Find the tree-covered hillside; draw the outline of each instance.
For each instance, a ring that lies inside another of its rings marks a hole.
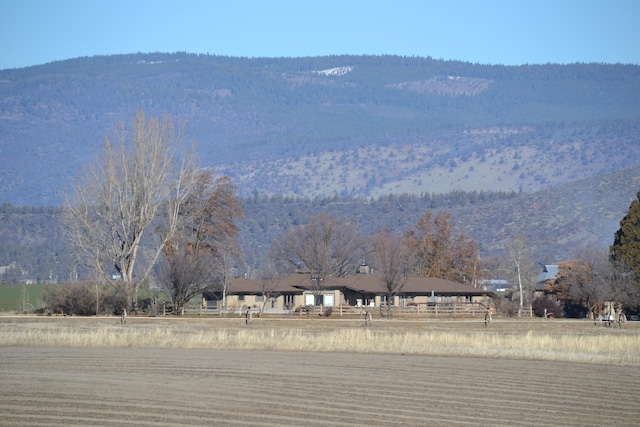
[[[503,182],[517,180],[511,187],[532,191],[562,182],[638,165],[638,119],[640,115],[640,67],[631,65],[583,64],[558,65],[494,66],[416,57],[380,56],[336,56],[301,58],[239,58],[204,55],[154,53],[80,58],[21,69],[0,71],[0,201],[18,204],[60,204],[60,191],[83,163],[94,157],[107,133],[121,120],[129,120],[138,108],[154,115],[166,112],[185,123],[186,140],[195,139],[204,165],[218,168],[234,177],[242,193],[295,194],[308,196],[342,194],[357,196],[397,192],[446,191],[467,186],[466,182],[482,182],[486,190],[509,190]],[[555,181],[534,170],[561,167],[562,171]],[[315,164],[319,162],[336,172],[318,180]],[[524,167],[514,156],[522,156],[529,168],[516,174],[504,172]],[[481,178],[498,172],[502,181]],[[483,167],[495,161],[500,172]],[[393,147],[378,154],[375,147]],[[328,153],[338,159],[324,162]],[[359,162],[365,155],[371,166]],[[532,142],[537,148],[532,151],[527,148]]]
[[[640,168],[632,168],[531,193],[495,192],[456,192],[445,194],[398,194],[370,198],[358,197],[331,197],[310,199],[290,196],[256,196],[240,199],[246,217],[239,222],[240,230],[239,240],[243,251],[246,271],[253,275],[262,264],[264,255],[274,239],[280,237],[286,228],[306,222],[311,214],[326,212],[355,220],[362,234],[370,236],[385,228],[394,233],[403,233],[430,209],[452,212],[452,220],[481,245],[481,256],[486,257],[502,254],[507,242],[520,232],[530,240],[536,261],[551,263],[570,258],[582,247],[590,243],[606,248],[613,243],[614,234],[640,187]],[[49,280],[66,280],[87,274],[83,267],[74,261],[70,248],[63,237],[59,220],[60,208],[52,207],[20,208],[5,204],[0,206],[0,269],[0,281],[8,282],[29,279],[41,282]]]

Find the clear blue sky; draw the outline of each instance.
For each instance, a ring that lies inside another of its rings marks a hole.
[[[179,0],[0,0],[0,69],[22,67],[82,56],[144,52],[185,52],[252,57],[294,57],[339,54],[387,54],[427,56],[488,64],[502,64],[595,62],[640,64],[640,0],[468,0],[416,1],[282,0]]]

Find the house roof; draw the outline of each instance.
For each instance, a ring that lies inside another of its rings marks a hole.
[[[263,292],[263,288],[261,280],[255,279],[250,279],[242,277],[238,277],[233,279],[231,284],[230,293],[235,294],[260,294]],[[281,293],[302,293],[301,288],[294,286],[300,282],[300,280],[304,280],[304,277],[297,278],[290,276],[274,281],[273,286],[268,286],[271,292]],[[303,276],[309,277],[306,275],[298,275]]]
[[[534,289],[538,292],[545,292],[547,282],[555,280],[559,272],[558,265],[543,265],[543,271],[538,275],[536,284]]]
[[[476,288],[459,283],[439,278],[429,277],[408,277],[400,293],[406,294],[423,295],[427,295],[432,293],[435,295],[482,295],[488,292],[480,288]],[[385,289],[378,276],[370,274],[360,274],[344,278],[336,279],[340,283],[344,283],[344,287],[358,292],[375,293],[384,293]]]
[[[558,265],[545,265],[543,266],[543,270],[538,276],[537,281],[540,282],[545,282],[549,280],[555,280],[558,274],[559,270]]]
[[[486,290],[443,279],[431,277],[408,277],[400,293],[404,294],[423,295],[460,295],[471,296],[488,294]],[[342,278],[330,276],[324,279],[321,284],[321,288],[328,289],[347,289],[355,292],[377,294],[384,293],[385,289],[378,276],[371,274],[358,274]],[[301,293],[306,290],[313,289],[314,285],[309,274],[293,274],[280,279],[274,284],[276,293]],[[230,292],[234,294],[257,294],[262,293],[260,280],[247,279],[241,277],[233,280]]]

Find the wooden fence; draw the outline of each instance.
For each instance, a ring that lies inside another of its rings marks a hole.
[[[483,317],[486,312],[486,306],[479,303],[422,303],[408,306],[391,306],[391,312],[393,317],[429,316],[438,317]],[[358,307],[344,305],[333,307],[332,315],[345,315],[362,314],[369,312],[375,315],[379,315],[383,317],[388,315],[389,307],[385,305],[373,307]],[[533,313],[531,305],[523,308],[520,314],[521,317],[533,317]],[[493,315],[498,315],[503,314],[494,312]]]
[[[422,303],[403,307],[399,306],[391,306],[392,317],[420,317],[424,316],[437,317],[484,317],[486,310],[486,306],[479,303]],[[388,313],[388,306],[384,305],[380,306],[369,307],[344,305],[329,307],[315,307],[308,309],[305,307],[300,307],[294,311],[278,311],[278,314],[292,314],[300,316],[310,316],[321,315],[331,308],[331,316],[352,316],[363,315],[368,312],[375,316],[387,317]],[[185,312],[192,314],[219,314],[218,309],[186,309]],[[533,317],[533,313],[531,305],[522,309],[519,317]],[[241,316],[246,314],[246,308],[233,310],[229,308],[226,314],[233,314]],[[254,315],[259,313],[260,309],[250,309]],[[493,316],[505,314],[494,311]],[[273,314],[268,309],[264,314]]]

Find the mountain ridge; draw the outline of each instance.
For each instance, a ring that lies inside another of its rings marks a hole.
[[[41,210],[7,211],[1,224],[0,266],[30,259],[27,269],[47,278],[51,271],[73,264],[58,229],[45,239],[61,202],[61,195],[80,166],[96,158],[104,140],[121,120],[129,121],[140,108],[150,115],[171,114],[178,123],[184,123],[185,145],[195,140],[203,166],[230,176],[246,211],[240,238],[248,268],[258,268],[266,247],[288,226],[302,223],[310,214],[322,211],[354,217],[367,235],[386,227],[400,234],[429,208],[451,210],[455,221],[483,246],[483,256],[499,255],[512,236],[523,232],[530,240],[537,259],[556,261],[569,258],[578,247],[591,242],[603,247],[610,246],[613,234],[640,187],[640,66],[619,64],[553,64],[514,66],[483,65],[416,57],[350,55],[298,58],[240,58],[203,55],[154,53],[77,58],[24,69],[0,70],[0,203],[27,206],[54,205]]]
[[[374,196],[396,192],[450,191],[468,189],[534,191],[566,182],[639,165],[640,150],[637,138],[640,120],[640,66],[617,64],[591,64],[503,66],[474,64],[417,57],[349,55],[297,58],[241,58],[205,55],[153,53],[80,58],[21,69],[0,71],[0,201],[23,205],[60,204],[60,193],[80,166],[95,157],[105,137],[122,120],[130,120],[137,108],[154,115],[166,112],[185,124],[188,139],[195,139],[204,165],[231,175],[242,197],[257,193],[320,197],[338,195]],[[555,163],[557,170],[547,173],[539,170]],[[324,171],[314,177],[314,167]]]

